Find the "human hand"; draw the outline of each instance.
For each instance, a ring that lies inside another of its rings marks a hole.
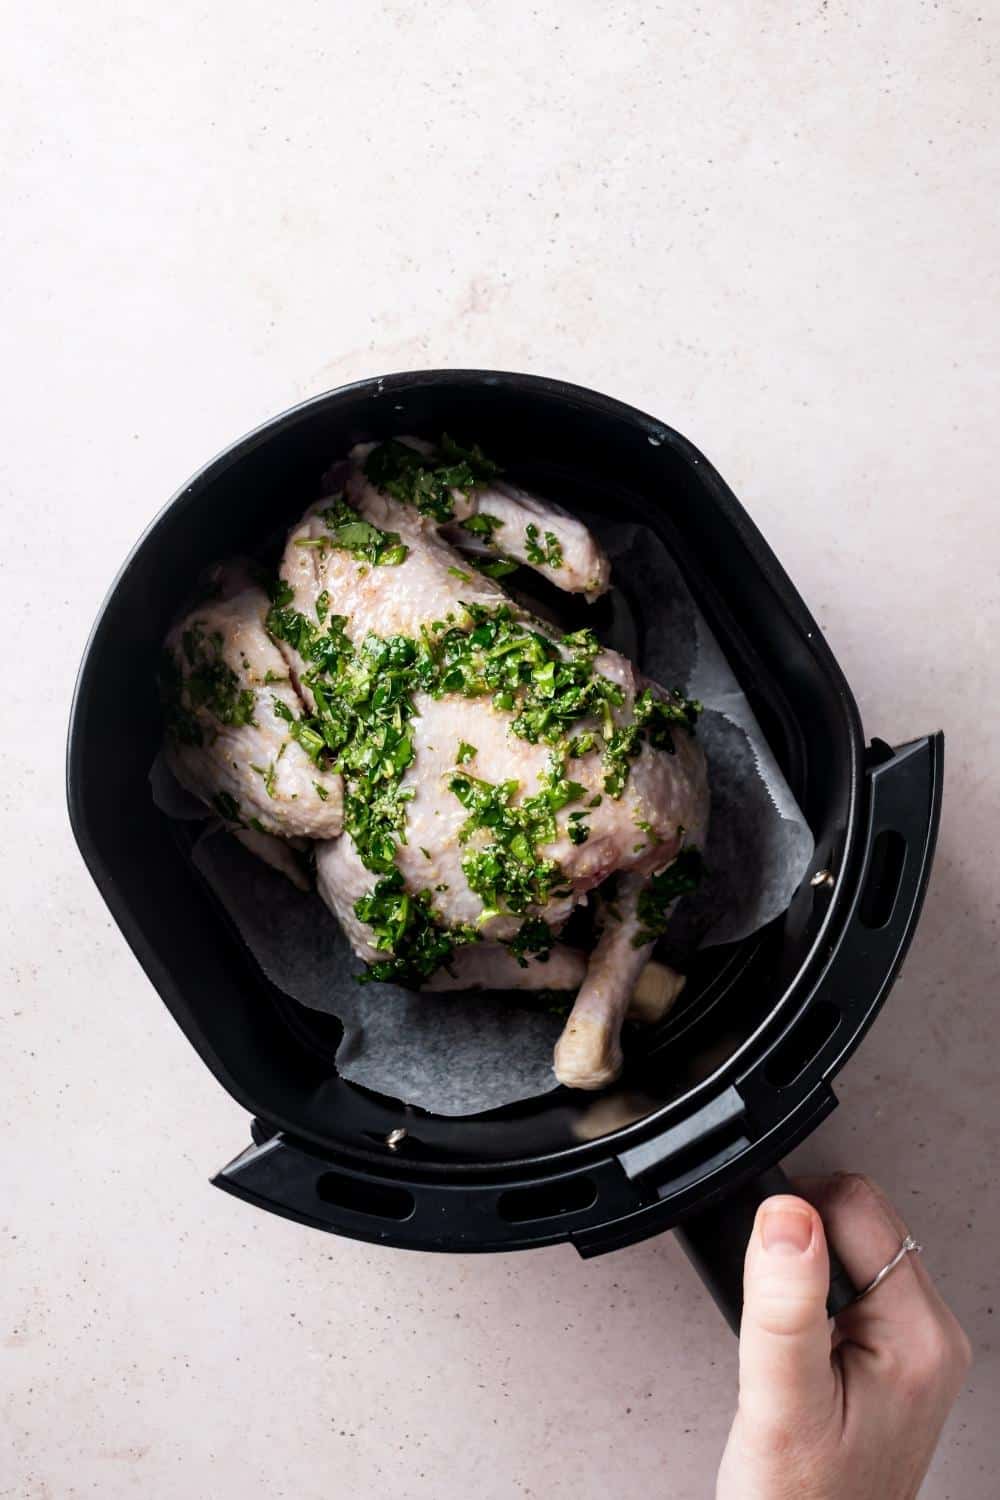
[[[717,1500],[913,1500],[970,1363],[970,1347],[963,1330],[934,1287],[918,1255],[909,1253],[877,1289],[829,1323],[825,1308],[829,1271],[824,1224],[847,1272],[858,1287],[865,1286],[898,1250],[907,1229],[879,1190],[864,1177],[842,1174],[801,1184],[805,1197],[775,1196],[759,1209],[745,1263],[739,1404],[718,1475]]]

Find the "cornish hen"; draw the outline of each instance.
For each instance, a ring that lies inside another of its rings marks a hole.
[[[182,783],[212,805],[256,852],[283,868],[290,860],[284,840],[313,839],[318,889],[373,977],[429,988],[580,988],[554,1060],[560,1082],[598,1089],[621,1070],[620,1029],[632,990],[675,899],[694,884],[709,811],[704,759],[692,733],[697,707],[639,677],[631,663],[584,630],[565,635],[514,605],[497,580],[523,563],[565,589],[596,599],[609,585],[609,560],[581,522],[503,482],[478,450],[406,439],[354,448],[339,491],[311,506],[289,537],[270,600],[239,563],[220,570],[213,597],[185,615],[168,637],[164,686],[170,762]],[[602,933],[590,959],[556,941],[570,913],[602,886]]]
[[[423,445],[405,442],[355,448],[343,496],[313,505],[289,537],[281,569],[283,605],[271,622],[303,699],[346,769],[345,825],[351,837],[320,843],[315,853],[319,891],[374,974],[424,984],[475,941],[478,982],[495,967],[497,986],[538,983],[539,964],[574,907],[617,872],[622,884],[556,1054],[557,1076],[574,1087],[599,1088],[620,1071],[619,1031],[633,985],[704,840],[708,803],[704,760],[691,731],[692,707],[640,678],[630,662],[583,631],[565,637],[513,606],[495,578],[515,558],[569,589],[594,597],[607,587],[610,567],[602,550],[580,522],[478,471],[479,455],[435,459]],[[491,544],[485,573],[478,570],[441,533]],[[674,878],[649,881],[687,851]],[[332,663],[328,643],[332,619],[340,642]],[[359,702],[367,731],[348,723]]]

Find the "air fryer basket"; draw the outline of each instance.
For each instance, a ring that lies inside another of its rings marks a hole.
[[[916,922],[933,852],[940,798],[942,741],[938,734],[895,750],[877,741],[866,752],[855,702],[833,657],[785,574],[719,475],[684,437],[639,412],[575,386],[523,375],[444,371],[392,376],[347,386],[283,414],[229,448],[179,491],[135,547],[102,609],[83,660],[70,724],[67,788],[73,829],[86,862],[123,933],[179,1024],[221,1083],[254,1117],[254,1144],[215,1178],[218,1185],[272,1211],[352,1237],[421,1249],[488,1250],[570,1241],[591,1255],[683,1223],[687,1246],[732,1322],[739,1316],[739,1270],[751,1210],[781,1180],[766,1173],[835,1106],[831,1080],[867,1029],[895,976]],[[269,984],[197,877],[178,831],[152,804],[147,777],[161,734],[153,682],[165,627],[199,568],[290,523],[314,497],[320,473],[355,442],[405,431],[434,437],[444,430],[482,443],[518,481],[566,505],[641,521],[663,537],[734,667],[815,835],[816,861],[786,915],[753,939],[699,956],[678,1012],[629,1056],[624,1082],[602,1101],[563,1089],[492,1114],[456,1120],[434,1117],[348,1084],[334,1070],[337,1024],[294,1003]]]

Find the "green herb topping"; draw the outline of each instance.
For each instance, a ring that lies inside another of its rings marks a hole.
[[[357,561],[377,566],[395,566],[405,561],[409,550],[396,532],[381,530],[361,517],[338,495],[321,513],[328,536],[298,538],[295,545],[320,549],[327,547],[348,551]],[[325,591],[317,597],[316,608],[317,618],[322,623],[329,608],[329,594]]]
[[[632,939],[632,946],[638,948],[659,938],[665,931],[668,924],[669,908],[679,897],[695,890],[703,877],[704,867],[701,852],[693,847],[681,851],[672,864],[662,872],[652,876],[648,885],[639,895],[637,908],[641,929]]]
[[[479,512],[468,517],[461,522],[462,528],[471,534],[479,537],[491,545],[496,532],[503,527],[503,522],[499,517],[483,512]]]
[[[168,648],[163,652],[160,665],[160,690],[167,733],[176,742],[189,745],[203,745],[205,726],[199,718],[199,711],[204,710],[220,723],[232,727],[254,724],[255,695],[252,689],[240,687],[240,678],[223,657],[223,638],[220,632],[207,633],[198,622],[182,633],[180,657]]]
[[[613,712],[625,705],[623,689],[593,669],[600,643],[587,629],[552,639],[507,605],[461,604],[461,612],[422,628],[420,639],[368,635],[357,645],[347,637],[345,617],[327,614],[319,627],[293,608],[293,590],[280,579],[274,588],[266,626],[273,637],[291,645],[304,661],[300,680],[315,704],[313,712],[298,717],[276,697],[273,710],[320,769],[337,771],[345,778],[344,823],[366,868],[381,878],[355,910],[377,933],[380,948],[394,957],[378,961],[376,976],[410,982],[446,962],[455,943],[475,940],[475,927],[453,934],[435,911],[430,891],[405,896],[394,853],[406,839],[407,804],[413,794],[401,782],[414,757],[413,695],[488,697],[496,708],[511,713],[511,731],[528,742],[548,744],[554,752],[535,793],[518,801],[518,782],[493,784],[456,769],[447,784],[468,813],[459,837],[467,847],[461,863],[467,881],[484,905],[478,925],[499,912],[521,915],[566,891],[559,865],[541,851],[560,836],[555,813],[586,796],[586,788],[566,775],[566,759],[604,745],[605,790],[618,797],[644,738],[667,749],[671,725],[693,723],[698,709],[677,695],[664,705],[647,692],[637,698],[635,719],[618,725]],[[590,834],[583,809],[567,818],[566,831],[571,843],[582,844]],[[462,768],[476,750],[464,741],[457,746],[456,765]],[[571,729],[587,716],[602,726],[568,738]],[[589,798],[588,809],[600,804],[600,795]]]
[[[371,892],[359,899],[355,906],[356,915],[372,929],[375,947],[391,956],[369,964],[362,980],[407,984],[416,987],[441,967],[448,964],[456,947],[478,940],[478,934],[469,927],[443,927],[434,911],[431,892],[427,889],[413,896],[405,890],[402,873],[396,868],[379,879]]]
[[[557,642],[523,622],[506,603],[493,607],[472,603],[463,605],[467,620],[439,632],[427,640],[430,680],[423,684],[431,691],[457,693],[467,697],[490,695],[495,708],[513,712],[512,732],[531,743],[558,744],[577,719],[625,703],[621,688],[593,671],[592,662],[599,645],[590,631],[578,631]]]
[[[240,810],[240,804],[227,792],[218,792],[212,799],[212,804],[221,817],[225,820],[232,823],[241,823]]]
[[[262,777],[265,791],[268,797],[273,799],[276,776],[276,761],[272,761],[265,767],[251,763],[250,769]]]
[[[443,434],[436,457],[428,457],[394,438],[382,443],[372,450],[365,462],[365,473],[371,483],[397,500],[413,505],[421,512],[441,522],[449,521],[454,515],[453,490],[465,494],[491,481],[499,471],[496,465],[486,458],[476,445],[467,450]]]
[[[604,772],[604,790],[615,799],[621,796],[628,777],[630,761],[639,755],[643,740],[647,740],[655,748],[671,754],[676,753],[672,729],[679,724],[692,732],[702,708],[701,703],[685,699],[677,689],[665,700],[653,695],[649,689],[645,689],[635,699],[632,722],[621,726],[609,726],[605,731]]]
[[[554,936],[548,923],[538,917],[529,917],[523,921],[516,935],[505,944],[520,966],[526,968],[528,964],[528,956],[533,956],[539,961],[547,963],[554,940]]]
[[[562,877],[557,862],[540,854],[538,847],[555,842],[558,836],[555,812],[586,794],[583,786],[566,778],[564,767],[558,757],[552,757],[548,770],[539,779],[539,791],[517,804],[513,800],[519,788],[516,780],[494,784],[463,774],[453,774],[448,785],[469,814],[459,833],[460,842],[468,843],[476,833],[484,835],[462,860],[462,870],[470,887],[484,903],[480,923],[503,910],[520,915],[531,905],[544,906]]]
[[[307,663],[302,680],[315,701],[316,713],[298,720],[280,700],[274,700],[275,712],[288,722],[291,735],[319,765],[337,770],[345,779],[344,824],[367,868],[379,874],[392,870],[396,844],[405,841],[405,809],[412,794],[399,786],[404,772],[413,759],[411,683],[418,650],[414,642],[400,635],[383,640],[370,634],[356,650],[343,632],[344,616],[330,616],[325,633],[315,629],[303,616],[287,608],[280,584],[266,622],[271,634],[292,644]]]
[[[502,578],[516,571],[519,565],[516,560],[503,556],[492,558],[475,558],[470,560],[480,573],[495,580]]]
[[[543,543],[539,541],[539,528],[533,523],[529,523],[525,529],[525,555],[528,562],[534,565],[547,565],[554,568],[561,566],[563,559],[561,544],[555,534],[550,531],[545,531]]]

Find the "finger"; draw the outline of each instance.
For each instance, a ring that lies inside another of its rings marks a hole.
[[[759,1209],[747,1254],[744,1273],[744,1306],[740,1337],[740,1407],[750,1419],[774,1430],[813,1428],[831,1413],[836,1399],[836,1380],[831,1364],[831,1332],[825,1308],[830,1270],[822,1221],[813,1207],[800,1198],[780,1194],[767,1200]]]
[[[862,1290],[896,1254],[909,1229],[878,1187],[862,1175],[839,1173],[828,1179],[808,1179],[797,1185],[820,1212],[830,1240],[854,1284]],[[917,1319],[941,1315],[947,1311],[918,1255],[911,1252],[873,1293],[846,1310],[838,1321],[842,1330],[856,1342],[868,1342],[871,1337],[884,1336],[887,1328],[905,1339]]]
[[[957,1319],[942,1299],[918,1255],[908,1253],[879,1286],[837,1318],[838,1357],[844,1363],[847,1386],[864,1404],[866,1390],[884,1391],[887,1379],[912,1403],[929,1403],[934,1419],[928,1430],[934,1436],[972,1361],[969,1342]],[[856,1285],[863,1289],[896,1254],[908,1229],[880,1189],[865,1177],[839,1173],[834,1178],[805,1181],[801,1191],[818,1206],[831,1241]]]

